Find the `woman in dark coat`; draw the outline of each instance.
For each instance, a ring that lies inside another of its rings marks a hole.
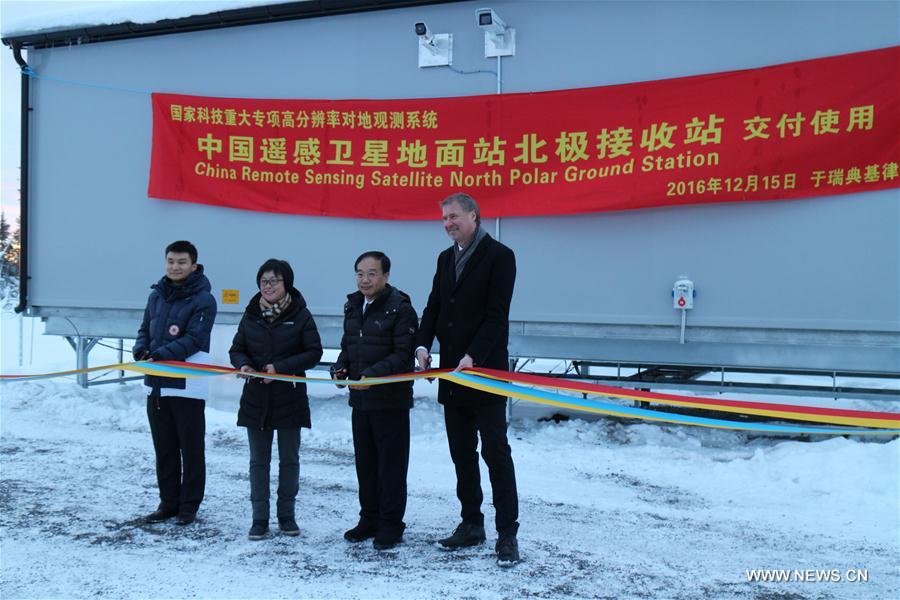
[[[297,383],[247,376],[240,402],[238,425],[247,428],[250,452],[250,468],[249,472],[253,520],[249,535],[252,540],[264,539],[269,530],[269,475],[274,432],[278,431],[279,479],[276,510],[280,532],[289,535],[299,535],[299,529],[295,519],[295,501],[299,485],[299,461],[300,427],[311,427],[309,406],[305,383]],[[240,323],[229,354],[234,367],[246,373],[253,372],[305,376],[305,371],[314,367],[322,357],[322,346],[315,323],[303,297],[293,285],[294,275],[290,265],[284,260],[270,259],[258,269],[257,282],[260,291],[249,303]]]

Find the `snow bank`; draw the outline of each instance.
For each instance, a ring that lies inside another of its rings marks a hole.
[[[898,500],[900,441],[873,443],[842,439],[811,443],[746,438],[740,433],[578,419],[559,423],[516,420],[509,432],[520,485],[522,565],[502,572],[493,565],[491,533],[487,545],[455,554],[440,552],[432,543],[456,525],[458,508],[440,408],[432,398],[418,394],[413,411],[407,542],[396,550],[379,554],[367,544],[350,545],[340,535],[355,523],[357,507],[347,393],[315,388],[312,403],[313,430],[303,432],[298,520],[303,533],[298,540],[276,536],[258,543],[245,539],[250,517],[246,471],[248,455],[244,430],[236,427],[234,409],[207,408],[207,496],[195,526],[141,525],[135,519],[156,505],[153,457],[142,389],[138,384],[104,386],[83,390],[69,380],[2,384],[0,531],[3,537],[3,572],[0,593],[4,598],[59,596],[254,598],[295,597],[364,598],[511,598],[736,597],[796,594],[805,597],[891,597],[900,588]],[[745,571],[756,568],[869,570],[869,583],[747,583]],[[488,525],[494,517],[488,488],[484,507]]]
[[[0,597],[243,598],[319,597],[338,598],[442,598],[813,597],[830,598],[897,597],[900,582],[900,443],[837,438],[810,443],[750,437],[739,432],[601,420],[537,421],[530,406],[516,405],[510,436],[518,477],[523,563],[506,572],[493,565],[493,533],[485,545],[456,554],[441,553],[432,544],[458,523],[455,478],[434,385],[421,380],[415,386],[405,545],[381,554],[367,544],[348,545],[340,535],[356,521],[358,508],[347,392],[327,385],[310,385],[313,430],[303,430],[298,520],[303,534],[297,539],[276,536],[258,543],[245,539],[250,522],[246,432],[234,425],[241,383],[229,376],[213,379],[214,394],[207,408],[207,495],[195,526],[143,525],[136,520],[158,502],[143,386],[112,384],[81,389],[70,379],[0,384],[0,526],[2,565]],[[62,339],[41,335],[42,326],[31,318],[22,321],[23,365],[18,367],[19,317],[3,314],[0,372],[37,372],[74,366],[74,353]],[[868,569],[868,583],[749,583],[746,570],[763,569]],[[214,361],[222,363],[233,328],[216,327]],[[115,363],[114,349],[96,348],[90,364]],[[487,472],[482,469],[488,530],[493,520]]]

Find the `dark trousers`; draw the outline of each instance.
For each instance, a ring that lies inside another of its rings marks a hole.
[[[359,487],[360,516],[362,522],[376,527],[380,534],[389,536],[402,534],[405,527],[403,520],[407,501],[407,478],[410,443],[409,409],[367,411],[354,408],[352,412],[352,428],[356,469]]]
[[[277,431],[279,462],[279,472],[277,494],[276,513],[278,519],[294,518],[296,498],[299,487],[299,458],[300,428],[278,429],[255,429],[248,426],[247,430],[250,452],[250,463],[249,474],[251,493],[252,517],[254,521],[261,520],[268,521],[270,514],[270,473],[271,453],[275,431]]]
[[[147,400],[147,411],[156,457],[156,468],[161,507],[186,512],[196,512],[204,497],[205,481],[205,402],[199,399],[170,396],[151,396]]]
[[[450,452],[456,470],[457,480],[457,495],[461,504],[461,518],[464,523],[484,525],[484,516],[480,509],[483,499],[477,450],[479,432],[481,436],[481,454],[488,467],[496,515],[495,520],[497,532],[515,534],[518,529],[518,501],[514,466],[508,442],[505,403],[498,402],[482,406],[463,407],[444,405],[444,414]]]

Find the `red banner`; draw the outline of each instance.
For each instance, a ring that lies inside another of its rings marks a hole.
[[[153,141],[149,191],[151,197],[270,212],[380,219],[434,219],[437,201],[458,190],[477,198],[486,217],[584,213],[688,204],[788,199],[853,193],[900,187],[900,48],[896,47],[748,70],[632,84],[539,93],[406,100],[291,100],[214,98],[165,94],[153,94]]]

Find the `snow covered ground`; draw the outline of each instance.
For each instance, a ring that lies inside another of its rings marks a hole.
[[[246,540],[250,517],[245,430],[234,426],[238,382],[220,377],[207,413],[207,495],[197,523],[184,529],[173,524],[143,525],[136,519],[157,505],[152,451],[141,386],[111,384],[83,390],[69,380],[0,384],[0,597],[259,598],[897,598],[900,587],[900,441],[868,442],[838,438],[814,443],[772,439],[749,439],[741,433],[609,421],[538,422],[521,409],[510,430],[520,494],[522,563],[509,571],[494,566],[492,534],[485,545],[457,553],[442,553],[432,543],[457,525],[458,508],[440,408],[429,383],[416,383],[405,545],[379,553],[366,544],[350,545],[340,537],[358,518],[347,392],[326,386],[312,387],[313,430],[303,432],[298,520],[302,533],[298,539],[275,535],[259,543]],[[23,367],[17,366],[18,318],[3,314],[2,373],[73,367],[72,353],[62,340],[35,335],[32,351],[29,320],[24,323]],[[804,570],[836,570],[841,581],[801,582],[759,583],[746,580],[750,569]],[[98,348],[91,364],[115,362],[115,351]],[[846,573],[866,569],[868,582],[849,582]],[[488,485],[485,507],[488,523],[493,519]],[[225,330],[213,344],[224,346]]]

